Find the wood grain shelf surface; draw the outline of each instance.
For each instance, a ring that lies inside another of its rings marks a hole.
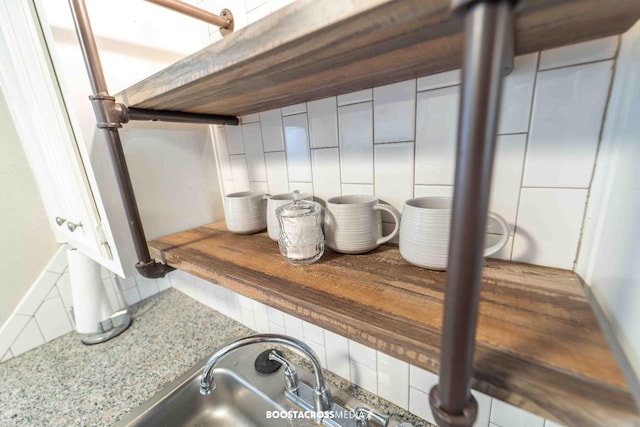
[[[191,55],[116,95],[119,101],[130,107],[218,114],[241,115],[341,94],[453,69],[461,67],[463,36],[463,18],[450,13],[450,0],[299,0]],[[640,1],[634,0],[526,0],[518,6],[515,23],[516,54],[523,54],[624,32],[640,17]]]
[[[411,266],[402,259],[397,248],[385,245],[366,255],[345,255],[327,251],[318,263],[302,267],[289,266],[267,234],[236,235],[227,231],[224,223],[216,223],[153,240],[149,244],[152,256],[178,269],[185,271],[425,369],[438,373],[445,274]],[[580,278],[570,271],[489,259],[484,269],[473,376],[474,388],[528,410],[571,426],[639,426],[640,418],[622,374],[582,290]]]

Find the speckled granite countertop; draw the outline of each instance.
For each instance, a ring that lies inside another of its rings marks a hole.
[[[133,323],[127,332],[105,343],[93,346],[83,345],[75,333],[70,333],[0,365],[0,426],[111,426],[125,414],[151,397],[165,385],[211,354],[228,340],[253,333],[250,329],[173,289],[169,289],[138,304]],[[416,427],[429,425],[394,406],[366,392],[334,375],[328,374],[331,383],[379,409],[415,423]]]

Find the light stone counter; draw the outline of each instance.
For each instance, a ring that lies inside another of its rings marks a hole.
[[[217,347],[232,339],[253,333],[250,329],[173,289],[169,289],[138,304],[131,327],[123,334],[105,343],[93,346],[83,345],[75,333],[70,333],[0,365],[0,426],[111,426],[125,414],[151,397],[165,385],[214,352]],[[429,425],[397,408],[330,373],[328,377],[333,384],[379,409],[413,422],[417,427]]]

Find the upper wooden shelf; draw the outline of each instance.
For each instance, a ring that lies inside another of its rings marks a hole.
[[[242,115],[386,84],[461,67],[463,36],[463,19],[449,13],[450,0],[298,0],[292,4],[238,31],[117,94],[118,101],[130,107],[215,114]],[[525,0],[518,6],[515,24],[517,55],[625,32],[640,16],[640,0]]]
[[[172,266],[231,289],[239,293],[430,371],[438,373],[445,274],[408,265],[400,256],[397,248],[383,246],[366,255],[343,255],[327,251],[318,263],[303,267],[290,266],[280,254],[277,245],[264,233],[243,236],[230,233],[221,222],[156,239],[148,244],[152,256]],[[627,385],[581,287],[581,281],[574,272],[530,265],[490,260],[484,268],[473,373],[473,388],[569,426],[639,426],[640,419]]]

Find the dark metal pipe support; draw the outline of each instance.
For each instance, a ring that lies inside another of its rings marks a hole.
[[[109,143],[111,158],[118,182],[118,187],[120,192],[138,260],[136,267],[143,276],[154,278],[162,277],[174,268],[158,263],[151,259],[141,219],[118,131],[121,126],[121,117],[122,111],[109,95],[92,29],[84,0],[69,0],[77,34],[83,54],[93,92],[91,98],[98,125],[104,131]]]
[[[233,125],[235,126],[239,124],[239,119],[234,116],[207,114],[194,113],[174,111],[156,110],[152,110],[126,107],[126,120],[151,121],[161,121],[182,123],[195,124],[210,124]]]
[[[463,63],[463,77],[459,119],[455,179],[444,308],[440,366],[440,383],[431,390],[430,403],[435,419],[441,427],[471,427],[477,415],[477,403],[470,392],[470,382],[472,370],[479,297],[484,259],[483,255],[497,127],[504,70],[507,65],[505,52],[512,52],[508,46],[513,43],[513,6],[511,1],[465,1],[465,47]]]

